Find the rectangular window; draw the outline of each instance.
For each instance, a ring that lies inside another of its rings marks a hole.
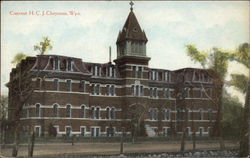
[[[57,56],[55,59],[55,70],[59,70],[60,61],[59,60]]]
[[[35,126],[35,133],[36,137],[40,137],[41,127],[39,126]]]
[[[136,85],[136,96],[139,96],[139,85]]]
[[[85,136],[85,127],[81,127],[80,132],[81,130],[81,136]]]
[[[144,90],[143,86],[140,86],[140,95],[143,96],[144,96]]]
[[[133,66],[132,69],[132,78],[136,78],[137,77],[136,74],[136,66]]]
[[[132,94],[132,96],[135,96],[135,86],[133,84],[131,88]]]
[[[98,84],[96,86],[95,84],[94,92],[95,90],[95,95],[100,95],[100,85]]]
[[[115,92],[115,88],[113,84],[112,86],[111,84],[110,91],[111,96],[114,96]]]
[[[150,88],[150,96],[152,99],[153,95],[153,88]]]
[[[107,85],[106,87],[107,95],[110,95],[110,85]]]
[[[67,91],[72,91],[72,84],[71,80],[67,80],[66,83],[67,81]]]
[[[138,67],[138,78],[142,78],[143,72],[142,71],[142,67]]]
[[[54,89],[55,91],[59,91],[59,80],[58,79],[54,79]]]
[[[66,136],[70,136],[71,135],[71,131],[72,131],[71,127],[66,127]]]
[[[81,92],[85,92],[85,81],[83,79],[81,82],[80,80],[80,84],[79,87]]]
[[[156,98],[157,98],[158,94],[157,93],[157,88],[154,88],[153,93],[153,97]]]

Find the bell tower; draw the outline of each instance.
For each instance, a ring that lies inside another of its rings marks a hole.
[[[116,42],[117,48],[117,59],[114,61],[118,61],[121,59],[129,57],[130,58],[136,58],[139,60],[143,58],[145,58],[147,60],[151,59],[147,57],[146,52],[146,45],[147,41],[148,41],[145,33],[141,28],[133,11],[133,2],[130,2],[131,8],[130,7],[130,12],[123,27],[121,31],[119,31],[118,37]]]

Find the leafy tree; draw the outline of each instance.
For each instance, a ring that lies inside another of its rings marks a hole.
[[[250,114],[249,116],[250,110],[250,44],[248,43],[243,43],[237,48],[231,56],[231,59],[241,64],[247,69],[248,73],[249,74],[232,74],[231,77],[232,77],[231,84],[237,88],[239,90],[246,95],[245,99],[244,114],[244,118],[242,124],[241,132],[240,137],[241,135],[240,148],[240,156],[246,156],[250,154],[249,147],[250,138],[249,134],[250,126],[248,122],[250,122]]]
[[[27,101],[30,97],[32,95],[33,91],[32,81],[31,80],[34,75],[30,71],[32,65],[27,64],[27,62],[23,60],[27,58],[29,56],[23,53],[18,53],[14,58],[12,62],[12,63],[16,65],[16,74],[10,81],[7,85],[12,92],[13,98],[15,98],[15,101],[11,101],[12,107],[15,107],[13,114],[14,114],[12,119],[14,131],[14,145],[12,153],[12,156],[16,157],[18,155],[20,128],[20,120],[22,113],[23,106],[25,105]],[[39,54],[42,55],[52,48],[51,42],[48,37],[44,37],[42,42],[41,40],[40,45],[36,45],[34,46],[34,50],[39,50]],[[31,156],[33,155],[34,139],[33,140],[34,135],[34,131],[31,131],[31,127],[29,131],[31,137],[29,138],[29,142],[32,145],[28,145],[28,155]],[[39,70],[36,74],[37,75],[39,74]],[[40,63],[39,60],[38,63]]]
[[[223,82],[224,82],[228,67],[229,55],[228,51],[225,51],[218,48],[213,48],[209,51],[201,51],[197,49],[195,45],[191,44],[190,45],[186,45],[186,51],[188,56],[190,56],[191,60],[195,62],[200,63],[203,68],[213,71],[208,71],[210,74],[216,77],[214,80],[215,86],[215,98],[211,101],[217,106],[218,112],[217,118],[216,121],[216,127],[214,131],[214,135],[216,135],[220,136],[220,146],[223,150],[224,144],[222,132],[222,126],[221,122],[222,112],[222,104]]]
[[[243,115],[243,107],[238,98],[234,97],[232,97],[228,94],[225,94],[222,101],[223,105],[223,112],[224,110],[223,119],[223,132],[225,136],[226,137],[230,138],[239,139],[240,133],[241,124],[238,122],[242,122],[243,120],[242,113]]]
[[[22,60],[26,59],[27,55],[23,53],[17,53],[14,57],[11,63],[15,66],[21,62]]]
[[[8,111],[8,97],[6,96],[0,96],[0,142],[1,144],[5,144],[6,130],[7,119]]]
[[[39,51],[39,55],[43,55],[47,53],[49,49],[50,51],[53,47],[51,43],[51,39],[50,41],[49,37],[43,37],[43,41],[39,42],[41,43],[35,45],[34,48],[35,52],[37,49]]]

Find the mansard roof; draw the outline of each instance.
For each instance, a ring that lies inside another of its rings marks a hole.
[[[121,42],[125,40],[134,40],[143,41],[147,42],[148,41],[145,33],[141,28],[139,24],[135,15],[132,10],[131,10],[123,27],[122,31],[120,31],[117,40],[116,44],[117,43]]]

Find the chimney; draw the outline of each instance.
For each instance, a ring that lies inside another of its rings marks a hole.
[[[113,63],[111,61],[111,46],[109,46],[109,64]]]

